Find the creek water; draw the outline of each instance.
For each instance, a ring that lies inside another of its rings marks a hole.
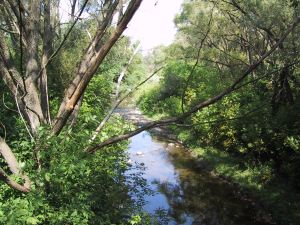
[[[131,138],[129,148],[130,163],[143,165],[143,177],[146,181],[148,186],[154,193],[144,195],[145,202],[143,209],[152,215],[156,212],[165,212],[168,220],[160,223],[163,224],[208,225],[265,225],[273,224],[266,216],[265,212],[250,199],[237,194],[240,191],[235,186],[217,177],[212,176],[209,172],[200,168],[196,160],[194,160],[188,152],[180,146],[174,143],[158,140],[159,134],[152,136],[149,132],[145,131]],[[138,166],[136,170],[140,170]],[[134,192],[132,194],[134,199]]]

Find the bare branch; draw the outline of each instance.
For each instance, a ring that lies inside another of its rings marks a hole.
[[[95,133],[91,139],[90,138],[90,142],[94,141],[97,136],[103,128],[104,126],[110,118],[119,105],[128,97],[137,90],[141,86],[145,83],[150,79],[162,69],[164,68],[162,67],[161,67],[154,72],[148,77],[143,81],[140,83],[130,91],[123,97],[119,100],[117,100],[117,101],[114,105],[109,112],[101,122],[97,128],[96,127]]]
[[[19,23],[20,35],[19,39],[20,51],[20,74],[22,78],[23,82],[23,84],[25,92],[26,94],[26,89],[25,80],[23,74],[23,40],[22,42],[23,36],[23,28],[22,23],[23,25],[23,20],[21,8],[21,2],[22,1],[18,0],[19,13],[19,17],[20,25]]]
[[[17,4],[14,3],[17,3],[13,0],[7,0],[7,1],[9,5],[10,9],[13,13],[17,19],[17,21],[20,21],[20,15],[21,13],[24,17],[25,11],[27,15],[29,14],[26,10],[24,6],[20,0],[18,0]],[[27,32],[26,31],[24,23],[19,24],[22,26],[23,31]]]
[[[21,118],[28,133],[31,139],[31,140],[35,140],[34,139],[30,130],[28,127],[26,122],[21,112],[18,101],[18,96],[17,98],[18,94],[18,84],[17,86],[15,96],[15,101],[17,106],[18,112]]]
[[[51,125],[51,119],[49,106],[48,87],[48,78],[46,65],[49,60],[49,57],[51,53],[52,47],[53,36],[52,32],[51,19],[51,11],[50,0],[44,0],[44,24],[43,45],[43,50],[41,66],[42,67],[42,71],[41,75],[38,75],[39,77],[41,106],[44,117],[47,122],[47,123]]]
[[[211,124],[223,122],[232,121],[242,119],[249,116],[254,116],[256,112],[257,113],[262,111],[262,106],[260,106],[243,114],[243,115],[231,118],[223,119],[219,119],[207,121],[197,123],[196,125],[207,124]],[[195,125],[189,124],[180,124],[176,123],[175,125],[179,127],[191,127]]]
[[[2,168],[0,168],[0,180],[4,181],[5,183],[14,189],[20,191],[24,193],[27,193],[31,190],[28,188],[24,186],[26,185],[21,185],[16,182],[10,177],[8,176]]]
[[[14,34],[18,34],[18,32],[9,30],[1,26],[0,25],[0,30],[1,30],[7,33]]]
[[[125,65],[122,70],[119,76],[117,82],[115,98],[117,102],[117,99],[118,101],[120,89],[121,83],[127,71],[135,56],[138,52],[140,47],[140,43],[135,49],[132,55],[129,60]]]

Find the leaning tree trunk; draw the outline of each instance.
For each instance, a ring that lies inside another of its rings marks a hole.
[[[87,50],[79,67],[77,74],[73,80],[70,86],[66,91],[66,94],[60,108],[53,125],[52,130],[53,134],[58,134],[65,125],[70,116],[73,111],[75,106],[84,92],[88,84],[98,69],[99,65],[101,64],[108,53],[127,27],[129,22],[140,5],[143,0],[132,0],[127,7],[123,17],[113,32],[108,39],[101,45],[102,38],[111,19],[118,5],[117,3],[112,5],[111,9],[108,11],[103,24],[107,24],[104,26],[102,25],[96,34],[91,44]]]

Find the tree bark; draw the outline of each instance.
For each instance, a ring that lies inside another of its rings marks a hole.
[[[71,126],[75,126],[75,124],[76,124],[79,113],[82,103],[84,95],[82,95],[78,101],[71,115],[70,116]]]
[[[31,184],[30,180],[27,175],[23,174],[21,170],[20,166],[15,156],[9,147],[6,143],[3,138],[0,137],[0,153],[6,162],[11,172],[16,175],[21,177],[24,181],[24,182],[23,186],[17,183],[11,178],[0,168],[0,179],[4,181],[10,186],[17,190],[24,192],[29,192],[30,190],[30,184]]]
[[[38,46],[39,32],[38,32],[40,25],[39,18],[40,20],[40,14],[39,10],[40,2],[37,0],[32,0],[29,5],[29,11],[30,15],[28,18],[28,46],[25,50],[26,57],[25,76],[21,79],[25,79],[24,92],[23,98],[25,103],[26,109],[28,115],[29,121],[30,126],[33,134],[37,133],[37,129],[40,125],[42,123],[46,122],[43,115],[41,105],[41,101],[40,101],[38,89],[36,85],[36,81],[39,75],[38,52]],[[21,75],[22,77],[22,71],[20,71]]]
[[[52,45],[52,36],[53,38],[51,23],[51,12],[50,1],[48,0],[44,0],[44,26],[43,45],[42,66],[42,72],[40,78],[40,86],[41,104],[42,112],[44,117],[47,122],[47,123],[51,124],[50,112],[49,107],[48,87],[48,83],[47,70],[46,65],[49,59],[51,53]]]
[[[0,33],[0,74],[5,82],[9,88],[11,92],[12,96],[15,96],[20,107],[23,116],[30,127],[33,134],[35,133],[43,118],[38,91],[34,82],[30,76],[25,81],[25,78],[21,77],[15,66],[12,62],[8,49],[4,41],[4,35]]]
[[[75,12],[77,0],[72,0],[71,7],[71,15],[70,13],[71,17],[71,20],[74,21],[75,19]]]

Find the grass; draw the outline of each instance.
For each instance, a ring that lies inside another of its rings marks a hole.
[[[224,177],[231,182],[238,184],[243,189],[247,191],[269,210],[277,223],[287,225],[300,225],[300,193],[292,187],[282,178],[276,178],[271,165],[257,165],[255,166],[248,163],[243,159],[234,157],[227,153],[219,151],[213,148],[195,148],[190,151],[196,158],[202,161],[208,162],[212,169],[213,173],[219,176]]]

